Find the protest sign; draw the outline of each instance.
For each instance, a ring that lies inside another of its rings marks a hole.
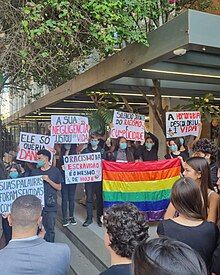
[[[18,160],[36,163],[37,161],[37,152],[40,150],[45,149],[51,152],[51,159],[52,159],[54,152],[54,142],[55,138],[50,136],[44,135],[21,132],[20,134],[19,151],[17,157]]]
[[[201,117],[200,112],[196,111],[193,111],[189,112],[167,112],[166,115],[166,137],[168,138],[172,138],[185,136],[194,135],[192,136],[197,136],[199,131],[199,125],[201,121]]]
[[[139,141],[144,141],[144,135],[145,117],[144,115],[129,113],[114,110],[113,122],[113,126],[111,129],[110,137],[113,138],[124,137],[128,140]]]
[[[43,207],[44,205],[44,186],[42,176],[35,176],[33,177],[28,177],[13,179],[1,180],[0,183],[0,213],[10,213],[11,207],[11,205],[16,198],[21,196],[24,195],[34,195],[40,199],[42,203]]]
[[[66,184],[74,184],[79,183],[94,182],[101,181],[102,179],[102,168],[101,157],[101,153],[90,153],[88,154],[73,155],[65,156],[63,157],[64,161],[65,178]]]
[[[52,115],[51,118],[51,135],[55,136],[55,143],[70,144],[83,143],[87,143],[89,138],[89,128],[88,119],[87,117],[71,115],[72,114],[68,115]]]

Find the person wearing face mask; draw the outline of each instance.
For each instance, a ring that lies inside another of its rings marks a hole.
[[[85,183],[86,203],[86,207],[87,215],[86,219],[82,226],[86,227],[89,226],[93,221],[93,202],[94,194],[96,195],[97,213],[97,222],[98,226],[102,227],[101,217],[103,214],[103,202],[102,185],[102,181],[97,181],[99,182],[95,182]],[[102,149],[99,145],[99,140],[97,135],[93,133],[90,137],[89,143],[87,147],[87,148],[82,151],[82,154],[96,153],[100,152],[103,159],[104,157],[104,153]]]
[[[181,157],[183,160],[184,162],[186,159],[186,157],[184,153],[180,151],[177,144],[175,140],[172,139],[168,141],[167,140],[168,152],[164,157],[166,159],[171,159]]]
[[[179,150],[182,154],[183,155],[183,159],[185,159],[185,160],[189,158],[189,151],[188,147],[185,143],[185,141],[183,137],[181,137],[177,139],[177,145],[179,149]]]
[[[78,224],[77,223],[74,217],[74,208],[75,202],[74,204],[75,194],[77,184],[66,184],[65,181],[65,176],[63,156],[72,155],[76,154],[76,149],[77,145],[75,144],[63,144],[61,147],[60,159],[59,164],[60,162],[61,166],[57,168],[59,168],[64,179],[61,191],[62,199],[61,207],[62,211],[63,220],[62,223],[64,227],[68,226],[69,224],[74,225]],[[69,208],[69,217],[67,213],[67,212],[67,208]]]
[[[12,230],[8,222],[8,214],[10,213],[4,213],[2,216],[2,226],[3,232],[5,239],[5,245],[7,245],[11,239],[12,237]],[[14,179],[18,178],[22,176],[21,174],[21,170],[20,165],[16,163],[12,163],[7,169],[8,174],[8,178],[10,179]]]
[[[60,191],[63,182],[63,178],[60,170],[56,167],[51,166],[50,162],[51,158],[51,154],[49,151],[44,149],[45,150],[39,150],[37,153],[38,160],[37,164],[37,168],[31,172],[31,176],[37,176],[42,175],[44,182],[44,197],[45,203],[42,214],[42,223],[46,232],[45,236],[45,240],[49,242],[54,242],[55,234],[54,230],[57,210],[57,191]]]
[[[111,153],[111,158],[108,160],[119,162],[133,162],[135,159],[134,155],[132,151],[128,146],[126,138],[122,137],[119,137],[116,142],[116,143],[115,147],[114,152]]]
[[[157,137],[151,133],[149,132],[147,132],[147,135],[145,139],[145,143],[142,150],[141,155],[141,159],[144,161],[154,161],[158,160],[158,156],[159,142]]]

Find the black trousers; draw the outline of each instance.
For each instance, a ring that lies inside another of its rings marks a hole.
[[[48,242],[52,242],[53,244],[55,237],[55,230],[54,232],[56,217],[57,212],[55,211],[47,211],[43,210],[42,217],[42,223],[46,232],[44,239]]]
[[[76,184],[63,184],[62,187],[61,191],[62,197],[62,213],[63,219],[67,219],[68,218],[67,211],[68,205],[69,207],[69,217],[74,217],[74,201],[76,188]]]
[[[97,218],[100,218],[103,214],[103,203],[102,186],[102,182],[94,182],[90,183],[85,183],[86,201],[87,219],[91,221],[93,218],[93,200],[94,194],[96,195],[97,211]]]

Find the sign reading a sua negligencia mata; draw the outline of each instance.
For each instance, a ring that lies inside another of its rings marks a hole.
[[[40,199],[41,201],[42,206],[44,206],[44,186],[42,176],[34,176],[32,177],[28,177],[12,179],[1,180],[0,183],[0,213],[10,213],[12,204],[15,199],[23,195],[34,195]]]
[[[55,137],[55,143],[63,144],[67,143],[68,144],[74,144],[87,143],[89,138],[89,128],[88,117],[78,116],[68,114],[66,115],[52,115],[51,118],[51,135]]]
[[[199,130],[199,126],[201,122],[201,117],[200,112],[196,111],[188,111],[190,112],[184,111],[186,112],[167,112],[166,115],[166,136],[167,138],[171,138],[187,136],[191,135],[194,136],[198,136]]]
[[[102,166],[101,153],[89,153],[87,154],[71,155],[65,156],[63,157],[64,161],[65,179],[66,184],[88,183],[89,182],[97,182],[102,180]]]

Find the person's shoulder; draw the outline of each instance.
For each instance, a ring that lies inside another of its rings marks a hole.
[[[36,168],[36,169],[31,170],[30,172],[30,176],[40,175],[41,174],[41,170]]]
[[[131,270],[132,272],[131,264],[120,264],[118,265],[114,265],[110,267],[105,271],[99,274],[102,275],[128,275],[132,274]]]
[[[44,242],[43,245],[49,252],[50,250],[50,253],[54,254],[63,255],[64,253],[69,254],[70,254],[70,249],[68,245],[63,243],[56,243]]]

